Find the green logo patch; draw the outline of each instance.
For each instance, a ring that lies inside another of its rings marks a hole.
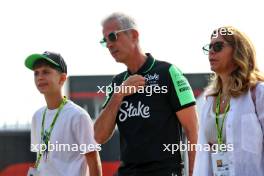
[[[170,75],[172,79],[175,90],[180,102],[181,106],[183,106],[187,104],[195,101],[195,99],[191,88],[188,81],[183,74],[176,66],[172,65],[169,69]]]

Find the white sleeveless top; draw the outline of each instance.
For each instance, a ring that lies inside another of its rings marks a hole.
[[[213,109],[213,104],[211,104],[210,110],[208,114],[209,117],[207,121],[206,122],[205,127],[205,131],[206,137],[209,143],[213,144],[217,144],[217,137],[216,120],[215,121],[216,116],[215,113]],[[225,118],[223,129],[222,131],[223,135],[222,134],[223,139],[223,143],[226,143],[226,120]],[[224,114],[220,114],[219,117],[219,123],[220,127],[221,127],[223,119]]]

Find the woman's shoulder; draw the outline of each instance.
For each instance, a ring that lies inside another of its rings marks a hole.
[[[256,94],[264,94],[264,82],[258,82],[256,85],[256,89],[255,87],[256,91]]]
[[[263,102],[264,100],[264,82],[258,82],[255,87],[251,88],[251,94],[254,102],[255,101],[257,101],[255,100]]]
[[[259,88],[263,89],[264,87],[264,82],[258,82],[256,86],[258,88]]]

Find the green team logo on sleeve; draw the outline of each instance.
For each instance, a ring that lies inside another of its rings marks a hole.
[[[187,104],[195,101],[195,99],[191,88],[188,81],[187,80],[179,69],[173,65],[169,68],[170,75],[172,79],[174,87],[180,102],[181,106],[183,106]]]

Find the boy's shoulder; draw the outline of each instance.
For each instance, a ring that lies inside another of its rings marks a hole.
[[[68,100],[68,101],[64,108],[64,111],[68,113],[66,114],[71,114],[75,116],[88,116],[89,118],[89,115],[86,110],[72,101],[70,100]]]
[[[45,110],[46,106],[44,106],[40,108],[36,111],[35,112],[33,116],[35,118],[37,118],[42,116]]]
[[[90,117],[86,110],[81,107],[70,100],[68,100],[67,104],[63,107],[62,111],[64,115],[64,116],[71,117],[76,119],[76,117],[83,118],[83,117],[86,118],[90,118]],[[34,113],[33,118],[33,119],[37,120],[41,120],[44,112],[46,108],[46,106],[44,106],[40,108]],[[68,117],[67,119],[69,119]]]

